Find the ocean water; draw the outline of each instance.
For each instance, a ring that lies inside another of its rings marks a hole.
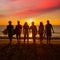
[[[53,25],[54,31],[55,33],[51,35],[54,37],[60,37],[60,25]],[[4,35],[2,31],[7,28],[6,27],[5,25],[0,25],[0,36],[6,36],[8,35]],[[21,35],[23,36],[23,31]],[[15,27],[15,26],[14,25],[14,27]],[[38,29],[38,26],[37,27]],[[38,35],[38,34],[37,33],[37,35]]]

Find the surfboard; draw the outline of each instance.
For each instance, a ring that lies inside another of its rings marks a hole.
[[[3,32],[3,34],[7,35],[8,33],[7,29],[4,29]]]

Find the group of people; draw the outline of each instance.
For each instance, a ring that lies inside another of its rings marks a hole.
[[[52,26],[53,25],[49,23],[49,20],[47,20],[47,25],[46,23],[45,29],[43,23],[41,21],[38,29],[38,31],[36,26],[33,21],[30,27],[29,26],[27,22],[25,22],[23,26],[21,25],[19,21],[17,21],[17,24],[14,29],[14,26],[13,26],[11,21],[7,22],[10,24],[8,25],[7,26],[8,36],[11,44],[12,41],[13,33],[17,34],[16,35],[16,37],[19,45],[21,38],[21,33],[23,28],[24,38],[24,43],[26,38],[27,40],[27,44],[29,41],[29,33],[30,29],[32,33],[32,38],[34,42],[35,45],[35,41],[37,33],[39,34],[40,43],[42,43],[45,33],[47,37],[47,44],[50,44],[51,37],[52,35],[51,30],[52,30],[54,34],[54,31]]]

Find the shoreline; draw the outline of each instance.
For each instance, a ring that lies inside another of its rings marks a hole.
[[[5,38],[0,38],[0,45],[3,44],[7,44],[11,41],[7,38],[9,37],[3,37]],[[51,44],[55,45],[55,44],[59,45],[58,44],[60,45],[60,39],[58,38],[59,39],[55,38],[53,38],[50,40]],[[12,45],[17,44],[17,40],[18,39],[14,38],[12,40]],[[35,43],[36,45],[40,45],[40,39],[36,38]],[[33,39],[31,37],[28,42],[30,44],[28,45],[34,44]],[[47,39],[45,37],[43,40],[43,44],[47,44]],[[21,44],[24,44],[24,40],[22,36],[21,40],[19,40]],[[27,44],[27,38],[25,41],[25,44]]]
[[[8,39],[8,36],[0,36],[0,39]],[[56,39],[60,40],[60,37],[53,37],[50,39],[55,39],[56,41]],[[27,39],[32,39],[32,37],[30,37]],[[16,37],[13,37],[13,39],[16,39]],[[21,39],[24,39],[24,37],[21,37]],[[36,37],[36,39],[39,39],[39,37]],[[46,37],[43,38],[46,39]]]

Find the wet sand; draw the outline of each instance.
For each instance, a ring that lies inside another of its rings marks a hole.
[[[5,39],[1,39],[0,42],[0,60],[60,60],[60,40],[51,40],[51,44],[49,45],[46,44],[46,40],[43,41],[43,44],[40,44],[39,40],[36,40],[36,41],[35,45],[34,45],[32,40],[30,38],[29,43],[28,45],[27,43],[27,39],[25,42],[25,46],[24,44],[24,40],[21,40],[19,45],[18,43],[17,45],[17,43],[16,39],[12,41],[12,44],[8,44],[9,42],[9,40],[7,39],[3,40]]]

